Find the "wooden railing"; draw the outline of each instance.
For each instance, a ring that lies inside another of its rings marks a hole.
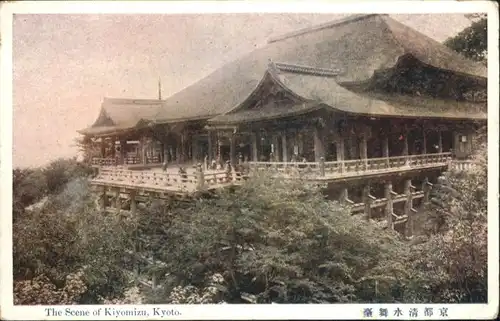
[[[466,171],[471,169],[475,167],[476,165],[474,161],[470,160],[452,160],[450,164],[450,169],[455,170],[462,171]]]
[[[117,166],[119,162],[117,158],[108,157],[106,158],[95,157],[93,158],[92,159],[92,165],[95,166]],[[133,165],[142,164],[142,161],[140,157],[134,156],[128,156],[122,161],[126,165]],[[160,164],[160,159],[157,155],[152,157],[147,157],[146,162],[148,164]]]
[[[101,158],[95,157],[93,158],[92,159],[92,165],[95,166],[116,166],[117,164],[117,163],[115,158]]]
[[[336,177],[357,176],[395,171],[401,169],[423,168],[435,165],[438,166],[451,164],[451,153],[415,155],[398,157],[382,158],[377,158],[331,162],[298,162],[294,163],[288,162],[246,162],[241,168],[246,168],[251,173],[257,171],[268,171],[277,175],[292,178],[316,179],[321,178],[331,179]],[[93,181],[96,185],[113,185],[132,188],[141,187],[153,190],[164,190],[193,191],[215,188],[245,180],[245,170],[233,170],[228,163],[226,169],[214,170],[206,170],[202,164],[198,164],[195,169],[189,168],[187,172],[174,173],[166,171],[142,170],[132,170],[121,167],[111,166],[101,166],[98,174]],[[108,162],[101,161],[100,164],[108,164]],[[375,201],[371,206],[378,206]]]
[[[424,167],[435,164],[447,164],[451,159],[451,153],[441,153],[437,154],[429,154],[402,156],[383,158],[373,158],[353,160],[325,162],[324,161],[316,162],[250,162],[248,163],[251,170],[261,171],[268,170],[278,173],[287,174],[292,174],[304,176],[340,176],[352,173],[375,173],[379,171],[383,172],[389,170],[417,167]]]

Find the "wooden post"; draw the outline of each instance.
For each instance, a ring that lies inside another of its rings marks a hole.
[[[120,188],[118,187],[116,188],[115,189],[115,207],[118,214],[121,210],[121,207]]]
[[[191,143],[191,147],[192,151],[191,154],[192,158],[192,162],[195,163],[198,161],[198,141],[196,137],[194,136],[192,136]]]
[[[319,164],[320,176],[323,177],[325,176],[325,161],[324,157],[321,157],[319,161]]]
[[[429,203],[429,199],[430,195],[431,185],[430,185],[428,177],[425,177],[423,182],[422,185],[422,189],[424,193],[424,197],[423,200],[424,204],[425,204]]]
[[[251,135],[251,145],[252,155],[252,159],[254,162],[258,162],[258,149],[257,134],[252,132]]]
[[[423,143],[422,150],[422,154],[427,154],[427,138],[426,127],[424,123],[422,126],[422,145]]]
[[[101,190],[99,202],[100,208],[101,210],[105,210],[106,209],[107,201],[107,187],[102,185]]]
[[[208,145],[208,163],[211,164],[212,160],[216,159],[215,158],[213,139],[213,132],[210,130],[207,135]]]
[[[287,138],[286,136],[287,134],[285,130],[281,135],[282,151],[282,161],[284,162],[288,162],[288,153],[287,142]]]
[[[404,129],[403,140],[403,156],[407,156],[405,158],[405,163],[408,164],[409,164],[409,154],[408,137],[408,129],[406,125],[405,125]]]
[[[339,201],[340,203],[345,205],[347,203],[348,195],[348,189],[346,187],[342,187],[344,188],[341,188],[340,197]]]
[[[393,198],[392,183],[390,182],[386,182],[384,187],[384,191],[385,197],[387,202],[386,203],[385,211],[387,223],[389,228],[393,229]]]
[[[127,153],[127,140],[122,138],[121,140],[120,138],[120,164],[124,165]]]
[[[368,184],[363,187],[363,195],[364,211],[366,219],[369,220],[371,219],[371,204],[372,200],[370,196],[370,187]]]
[[[313,129],[314,135],[314,146],[315,162],[319,162],[321,157],[324,157],[324,146],[322,129],[317,126],[319,125],[315,125]]]
[[[387,132],[385,135],[384,133],[382,144],[382,153],[385,160],[386,167],[388,168],[390,167],[389,154],[389,136]]]
[[[180,157],[180,162],[183,163],[187,160],[186,149],[186,136],[184,130],[183,130],[181,134],[181,141],[180,152],[181,150]]]
[[[103,137],[102,136],[100,146],[100,150],[101,158],[105,158],[106,157],[106,153],[105,150],[106,150],[105,146],[106,146],[105,142],[105,138]]]
[[[441,129],[438,129],[438,153],[443,153],[442,136],[442,134]]]
[[[198,163],[197,166],[197,189],[199,190],[203,190],[205,185],[203,167],[201,163]]]
[[[368,165],[367,152],[367,132],[366,134],[367,129],[365,127],[364,129],[361,138],[359,146],[360,150],[360,157],[363,161],[363,169],[366,170],[367,170]]]
[[[343,173],[345,170],[345,165],[344,161],[345,157],[344,158],[345,152],[344,139],[342,136],[338,136],[337,138],[336,151],[337,157],[337,161],[340,162],[340,173]]]
[[[413,208],[412,195],[412,190],[411,179],[406,179],[405,182],[404,188],[406,197],[405,208],[405,215],[407,216],[406,229],[406,236],[408,236],[412,235],[412,228],[413,230],[412,221],[413,214],[412,212]]]
[[[232,133],[231,133],[229,138],[230,142],[230,163],[232,168],[235,166],[236,162],[236,138],[234,134]]]
[[[272,142],[273,148],[272,152],[274,156],[274,159],[271,159],[271,161],[279,162],[280,160],[279,140],[278,134],[277,136],[276,134],[272,136]]]
[[[139,145],[140,159],[142,164],[144,165],[147,163],[146,154],[145,139],[142,135],[141,138],[139,140]]]
[[[116,155],[116,140],[117,138],[113,136],[111,138],[111,158],[115,159]]]

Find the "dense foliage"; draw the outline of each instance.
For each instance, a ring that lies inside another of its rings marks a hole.
[[[325,200],[318,187],[297,181],[293,183],[256,176],[239,189],[218,191],[215,195],[204,195],[189,202],[173,201],[166,204],[154,201],[141,208],[135,216],[120,216],[103,213],[97,210],[84,171],[61,171],[76,173],[57,193],[49,194],[43,206],[22,211],[14,222],[14,274],[16,303],[32,304],[49,303],[236,303],[241,302],[286,303],[391,302],[485,302],[487,298],[487,154],[485,145],[476,156],[477,167],[469,172],[450,172],[434,187],[431,204],[424,207],[418,215],[417,235],[410,241],[372,221],[367,221],[360,215],[351,216],[340,204]],[[167,264],[152,263],[141,266],[143,276],[156,276],[160,287],[153,291],[132,287],[122,268],[131,269],[125,253],[135,247],[144,256]],[[28,170],[24,176],[17,174],[14,202],[26,204],[44,196],[35,188],[29,188],[24,180],[37,180],[45,187],[44,170]]]
[[[476,61],[487,61],[487,19],[486,14],[477,14],[469,16],[472,20],[472,24],[457,35],[446,40],[445,45],[464,55],[466,57]]]

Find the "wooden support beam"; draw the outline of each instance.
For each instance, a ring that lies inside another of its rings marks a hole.
[[[101,186],[100,196],[99,201],[100,208],[101,210],[105,210],[106,209],[107,201],[107,187],[105,186]]]
[[[387,223],[388,227],[392,229],[393,227],[393,212],[394,214],[393,205],[393,198],[395,193],[393,192],[392,187],[392,183],[390,182],[386,182],[384,188],[384,195],[387,201],[386,204],[385,211]]]
[[[211,164],[212,160],[214,160],[216,157],[216,152],[214,146],[214,134],[212,130],[208,131],[207,139],[208,141],[208,163]]]
[[[405,211],[404,213],[408,218],[407,222],[406,223],[406,236],[411,236],[413,233],[413,214],[412,210],[413,208],[412,196],[411,179],[406,179],[404,185],[404,192],[406,196],[405,207],[404,206]]]
[[[340,162],[340,173],[343,173],[345,170],[345,164],[344,162],[345,158],[345,154],[344,137],[339,135],[337,138],[336,143],[336,147],[337,161]]]
[[[230,145],[230,164],[233,169],[236,163],[236,138],[234,134],[232,132],[229,137]]]
[[[255,162],[259,161],[258,160],[258,138],[256,133],[251,133],[251,141],[252,159]]]
[[[362,133],[361,138],[359,143],[360,155],[361,160],[362,158],[363,164],[363,169],[366,170],[367,168],[368,163],[367,154],[367,137],[366,128],[365,131]]]
[[[136,200],[137,193],[135,190],[131,190],[129,193],[130,203],[130,211],[134,216],[137,212],[137,198]]]
[[[281,137],[282,153],[282,161],[284,162],[288,162],[288,152],[287,139],[287,135],[286,131],[285,131],[281,133]]]
[[[341,190],[339,200],[340,203],[346,205],[348,200],[348,188],[344,187],[345,188],[341,188]]]
[[[197,189],[199,190],[203,190],[205,186],[205,181],[204,176],[203,167],[201,163],[200,163],[198,164],[197,165],[197,173],[196,171],[197,177]]]
[[[442,133],[441,129],[438,129],[438,153],[443,153],[442,134]]]
[[[121,204],[120,192],[120,188],[115,188],[115,196],[114,194],[115,199],[115,203],[114,205],[116,209],[116,211],[118,214],[121,210],[122,202]]]
[[[100,147],[100,154],[101,158],[105,158],[106,156],[106,147],[105,149],[106,145],[105,138],[103,138],[105,137],[101,138]]]
[[[428,177],[425,177],[423,182],[422,185],[422,189],[424,193],[424,197],[423,200],[424,204],[430,203],[429,202],[429,200],[430,192],[432,184],[430,184]]]
[[[375,198],[370,195],[370,184],[369,186],[368,184],[363,187],[363,196],[364,210],[365,218],[368,220],[370,220],[372,215],[372,211],[371,206],[372,202],[374,199]]]
[[[387,168],[389,168],[390,164],[389,159],[389,137],[388,133],[386,133],[383,135],[382,142],[382,156],[386,159],[385,163]]]
[[[272,136],[272,149],[273,159],[269,160],[272,161],[279,162],[280,160],[280,151],[278,147],[279,147],[279,138],[277,134],[276,134]]]
[[[315,162],[319,162],[320,158],[325,156],[324,139],[323,134],[323,130],[317,125],[313,127],[314,141],[314,150]]]
[[[422,126],[422,145],[423,143],[422,150],[422,154],[427,154],[427,128],[425,122]]]
[[[125,164],[125,161],[127,153],[127,140],[123,138],[121,138],[120,141],[120,164]]]

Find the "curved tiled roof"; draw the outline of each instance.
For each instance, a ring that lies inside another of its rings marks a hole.
[[[382,103],[380,99],[369,98],[366,94],[354,94],[338,84],[361,82],[371,79],[377,70],[384,70],[394,67],[401,56],[410,55],[433,67],[476,77],[487,78],[487,68],[481,64],[470,61],[438,42],[394,20],[386,15],[373,14],[356,16],[301,30],[271,40],[264,47],[259,48],[236,60],[221,67],[202,79],[162,101],[126,100],[107,99],[103,104],[102,124],[94,124],[93,129],[103,125],[119,128],[130,128],[136,125],[142,120],[149,120],[162,123],[200,119],[209,119],[236,109],[254,92],[268,68],[269,60],[276,61],[284,66],[284,72],[291,72],[286,77],[286,87],[297,94],[312,99],[318,99],[331,106],[350,113],[362,113],[407,115],[408,109],[404,109],[404,105]],[[432,110],[427,108],[427,116],[444,117],[451,114],[444,107]],[[423,98],[415,98],[411,101],[417,106],[446,104],[434,99],[428,99],[427,103],[423,104]],[[323,75],[307,75],[307,67],[323,72]],[[408,101],[408,97],[400,97],[396,101]],[[415,115],[420,114],[418,108],[409,113]],[[456,103],[458,107],[468,103]],[[294,71],[302,73],[292,75]]]
[[[400,23],[385,15],[363,15],[303,30],[272,40],[266,45],[222,67],[201,80],[173,95],[166,100],[163,108],[154,117],[158,122],[179,119],[188,119],[192,117],[203,117],[208,118],[228,112],[248,97],[256,87],[267,68],[268,60],[327,69],[338,69],[342,71],[337,77],[338,82],[349,82],[362,81],[371,78],[376,70],[391,68],[397,63],[398,58],[406,54],[411,54],[423,62],[435,67],[473,76],[486,77],[487,73],[485,66],[467,59],[438,42]]]
[[[79,131],[81,134],[94,135],[118,132],[136,127],[141,121],[148,121],[154,119],[154,117],[162,107],[163,101],[157,100],[135,99],[126,99],[104,98],[98,118],[93,125],[88,128]]]

